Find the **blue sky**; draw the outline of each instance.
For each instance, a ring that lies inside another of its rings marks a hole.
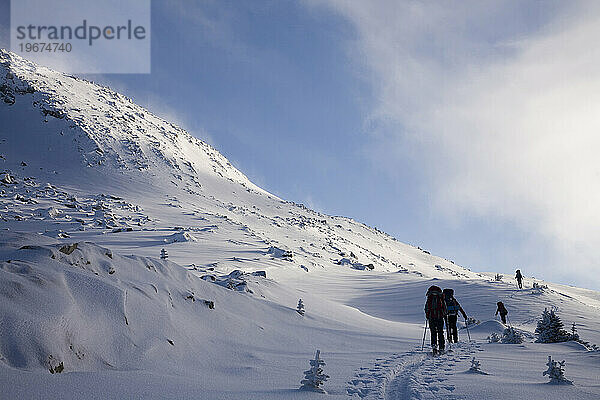
[[[600,164],[593,149],[598,149],[598,96],[600,51],[595,49],[599,11],[594,2],[527,1],[461,2],[449,8],[435,2],[399,1],[337,1],[333,0],[285,1],[157,1],[152,2],[152,73],[148,75],[95,75],[86,77],[107,84],[215,146],[256,183],[275,194],[331,214],[349,216],[474,270],[513,273],[518,266],[528,275],[600,289],[598,246],[600,242]],[[8,1],[0,1],[0,45],[8,48]]]

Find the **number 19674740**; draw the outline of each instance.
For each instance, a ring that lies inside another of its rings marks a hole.
[[[32,52],[36,53],[41,52],[72,52],[72,47],[71,43],[47,42],[26,42],[24,43],[19,43],[19,50],[22,52]]]

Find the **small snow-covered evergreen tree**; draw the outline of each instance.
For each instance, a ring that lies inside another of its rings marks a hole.
[[[579,341],[580,340],[579,335],[577,332],[576,324],[577,323],[573,322],[571,328],[571,339],[577,341]]]
[[[323,373],[322,367],[326,364],[324,361],[320,359],[320,350],[316,351],[315,359],[310,360],[311,369],[304,371],[305,378],[301,381],[302,387],[301,385],[300,390],[306,390],[315,391],[321,393],[327,393],[320,387],[327,379],[328,381],[329,376]]]
[[[569,340],[570,336],[563,328],[563,323],[553,309],[549,310],[545,309],[542,314],[541,318],[538,322],[535,332],[538,336],[536,342],[545,343],[550,343],[563,342]]]
[[[513,328],[514,327],[509,327],[504,330],[504,331],[500,341],[505,344],[519,344],[523,343],[523,337],[521,333]]]
[[[305,313],[304,304],[301,298],[300,298],[298,302],[297,308],[296,310],[299,314],[303,316]]]
[[[481,370],[481,363],[473,357],[471,361],[471,366],[467,372],[470,373],[485,375],[487,375],[489,374]]]
[[[543,372],[543,376],[549,375],[548,376],[550,380],[549,384],[572,384],[572,381],[565,378],[564,373],[564,366],[565,362],[564,360],[559,362],[552,360],[551,356],[548,356],[548,361],[546,364],[549,368]]]
[[[469,370],[473,372],[481,372],[481,366],[480,362],[473,357],[471,361],[471,366]]]
[[[499,342],[501,338],[500,337],[496,332],[492,332],[487,338],[488,342],[491,343],[497,343]]]
[[[160,257],[163,261],[164,260],[168,259],[168,255],[167,251],[163,248],[162,250],[161,248]]]

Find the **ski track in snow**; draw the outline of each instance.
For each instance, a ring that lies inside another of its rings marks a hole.
[[[387,358],[377,358],[372,366],[360,368],[353,379],[348,382],[347,394],[353,398],[366,400],[443,399],[448,400],[460,398],[453,394],[455,386],[448,382],[448,378],[456,372],[458,362],[469,360],[478,351],[483,351],[475,341],[470,343],[459,343],[452,346],[453,351],[434,358],[428,353],[421,351],[420,346],[404,354],[393,354]]]

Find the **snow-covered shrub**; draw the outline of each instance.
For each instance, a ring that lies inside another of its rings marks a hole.
[[[500,342],[500,336],[496,333],[494,332],[490,334],[491,335],[487,337],[488,342],[491,343],[496,343]]]
[[[564,366],[565,362],[564,360],[559,362],[552,360],[551,356],[548,356],[548,361],[546,364],[549,368],[543,372],[543,376],[549,375],[548,376],[550,380],[548,383],[553,384],[567,384],[571,385],[573,382],[565,378],[564,373]]]
[[[300,298],[298,302],[297,308],[296,310],[299,314],[303,316],[305,313],[304,304],[301,298]]]
[[[160,253],[160,258],[164,260],[168,259],[168,255],[167,251],[163,248]]]
[[[53,374],[58,373],[62,373],[64,369],[64,365],[62,361],[59,362],[58,360],[51,355],[50,354],[47,361],[47,365],[50,373]]]
[[[328,380],[329,376],[323,373],[322,367],[326,364],[324,361],[320,359],[320,350],[316,351],[315,359],[310,360],[311,369],[304,371],[304,378],[301,382],[302,386],[301,385],[300,390],[307,390],[314,391],[322,393],[327,393],[320,386],[326,381]]]
[[[545,309],[542,314],[541,318],[538,322],[535,332],[538,336],[536,342],[545,343],[551,343],[562,342],[570,340],[570,336],[563,328],[563,323],[553,309],[549,310]]]
[[[548,289],[548,286],[546,285],[539,284],[536,282],[534,282],[532,286],[532,292],[530,293],[540,295],[544,293],[544,291]]]
[[[503,344],[519,344],[523,343],[523,337],[521,333],[516,330],[512,327],[507,327],[504,331],[502,336],[500,340]]]
[[[476,319],[472,317],[468,317],[466,320],[466,326],[476,325],[480,323],[482,321]]]
[[[481,372],[481,366],[480,362],[475,359],[475,357],[473,357],[471,361],[471,366],[469,370],[473,372]]]
[[[503,275],[499,274],[496,274],[494,278],[494,280],[499,282],[502,281]]]

